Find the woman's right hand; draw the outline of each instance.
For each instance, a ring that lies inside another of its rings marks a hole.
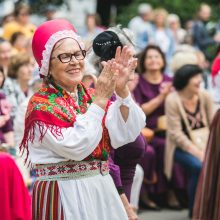
[[[172,82],[165,82],[163,83],[162,83],[159,90],[161,95],[163,95],[165,97],[171,92],[172,86]]]
[[[116,69],[115,70],[115,65],[116,65],[114,60],[110,60],[106,62],[104,62],[102,63],[104,67],[99,77],[98,77],[95,89],[95,94],[94,103],[101,107],[101,108],[105,109],[107,102],[111,97],[112,96],[115,89],[116,84],[116,80],[118,73]]]
[[[198,150],[197,154],[196,155],[197,158],[202,162],[203,162],[205,154],[204,155],[204,151]]]
[[[198,159],[202,162],[203,162],[205,154],[203,153],[205,152],[196,148],[198,147],[194,146],[190,148],[189,153],[196,157]]]

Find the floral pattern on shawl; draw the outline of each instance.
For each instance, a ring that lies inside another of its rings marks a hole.
[[[35,130],[37,125],[40,132],[40,136],[39,141],[42,141],[48,129],[56,137],[63,137],[62,132],[62,128],[68,128],[73,126],[76,119],[77,114],[84,114],[87,110],[93,100],[94,94],[94,89],[88,88],[86,89],[82,83],[77,86],[78,92],[78,104],[65,90],[58,86],[54,87],[49,86],[44,84],[40,90],[32,96],[29,102],[25,118],[25,129],[24,136],[21,143],[20,148],[21,152],[27,151],[27,156],[26,161],[27,161],[29,152],[28,149],[28,143],[31,142],[33,143],[35,136]],[[108,132],[105,126],[104,127],[106,114],[105,114],[102,122],[103,130],[103,135],[101,141],[91,155],[86,158],[85,160],[99,159],[104,160],[108,160],[108,155],[110,151],[110,142]],[[108,108],[110,104],[110,100],[106,108],[106,113]]]

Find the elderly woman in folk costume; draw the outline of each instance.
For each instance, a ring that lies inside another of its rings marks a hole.
[[[27,155],[36,170],[37,176],[33,192],[33,219],[50,218],[50,219],[105,220],[111,219],[118,220],[127,219],[127,215],[113,182],[109,174],[108,162],[108,155],[110,151],[110,146],[117,148],[136,139],[145,124],[145,117],[142,111],[133,101],[127,87],[128,80],[136,62],[132,55],[131,50],[127,47],[121,49],[117,48],[115,58],[106,63],[97,82],[95,91],[85,88],[81,82],[86,53],[79,37],[70,23],[62,19],[45,22],[39,26],[34,35],[32,45],[34,56],[40,67],[40,73],[45,82],[41,89],[30,99],[25,121],[25,131],[20,150],[27,150]],[[109,100],[115,90],[118,99],[112,104]],[[132,126],[134,121],[136,122],[136,127]]]

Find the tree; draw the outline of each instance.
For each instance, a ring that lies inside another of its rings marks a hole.
[[[214,20],[219,19],[218,10],[219,12],[220,7],[220,3],[216,4],[216,0],[185,0],[187,1],[179,0],[172,0],[174,1],[168,0],[148,0],[147,2],[153,6],[153,8],[164,8],[170,13],[174,13],[180,16],[181,22],[184,23],[188,20],[194,18],[197,10],[200,4],[202,3],[206,3],[210,5],[212,7],[213,11],[213,18]],[[137,9],[139,4],[142,3],[146,3],[146,2],[147,1],[139,0],[133,0],[132,3],[126,6],[123,6],[119,8],[119,16],[118,14],[117,22],[122,24],[123,26],[127,26],[127,25],[131,18],[132,18],[137,15]]]
[[[45,7],[49,4],[59,6],[61,5],[66,1],[62,0],[31,0],[27,1],[29,2],[31,9],[33,13],[40,14],[44,11]]]

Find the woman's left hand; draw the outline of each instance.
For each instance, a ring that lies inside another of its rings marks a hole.
[[[137,215],[134,211],[127,198],[125,194],[126,193],[122,193],[120,196],[121,199],[127,214],[129,220],[138,220],[138,216]]]
[[[118,47],[116,51],[115,58],[116,65],[115,66],[115,72],[117,69],[118,73],[118,76],[116,82],[116,86],[115,90],[117,94],[123,98],[127,97],[129,90],[127,86],[128,81],[133,79],[136,66],[137,66],[137,58],[135,58],[133,57],[134,53],[133,49],[126,46],[121,49],[121,47]]]
[[[125,207],[127,215],[129,220],[138,220],[138,218],[137,214],[136,214],[131,206],[127,207]]]

